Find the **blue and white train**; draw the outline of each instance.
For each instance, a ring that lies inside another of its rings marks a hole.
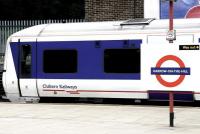
[[[124,22],[120,21],[116,22],[95,22],[77,23],[47,24],[35,26],[25,29],[11,35],[8,39],[6,46],[5,58],[3,76],[3,85],[6,96],[11,102],[37,102],[43,97],[68,97],[101,98],[118,98],[141,99],[163,99],[167,96],[154,92],[169,91],[175,91],[175,99],[182,96],[182,100],[200,100],[200,52],[199,48],[200,36],[200,19],[178,19],[174,20],[174,27],[176,30],[176,39],[173,44],[169,44],[166,38],[168,30],[169,24],[168,20],[150,20],[146,19]]]

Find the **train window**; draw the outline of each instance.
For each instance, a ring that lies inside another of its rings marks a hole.
[[[75,50],[45,50],[43,54],[43,71],[46,73],[76,73],[77,71],[77,51]]]
[[[20,55],[21,59],[20,61],[21,67],[20,65],[21,69],[20,70],[21,78],[30,78],[31,76],[31,46],[29,45],[22,45],[21,47],[21,51]]]
[[[106,49],[104,52],[104,72],[109,73],[140,73],[140,49]]]

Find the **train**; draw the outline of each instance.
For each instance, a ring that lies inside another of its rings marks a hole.
[[[166,39],[169,27],[169,20],[143,19],[131,19],[126,21],[87,22],[79,23],[66,23],[44,24],[30,27],[13,34],[8,38],[6,46],[3,72],[2,79],[3,88],[5,92],[5,98],[13,102],[28,102],[37,103],[40,99],[49,97],[56,98],[114,98],[141,100],[163,100],[169,98],[165,93],[174,92],[175,100],[188,101],[200,101],[200,64],[198,63],[200,58],[200,52],[199,48],[200,42],[200,19],[174,19],[175,39],[172,44]]]

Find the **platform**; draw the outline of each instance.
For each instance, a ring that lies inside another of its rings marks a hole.
[[[97,104],[70,104],[66,103],[58,104],[49,104],[45,103],[35,104],[14,104],[6,102],[0,102],[0,134],[67,134],[189,134],[200,134],[200,107],[175,107],[175,128],[169,128],[168,107],[164,106],[125,105]]]

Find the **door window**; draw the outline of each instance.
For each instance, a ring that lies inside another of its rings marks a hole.
[[[21,47],[21,51],[20,56],[21,60],[20,64],[21,64],[20,68],[20,72],[21,78],[30,78],[31,76],[31,67],[32,63],[31,60],[32,62],[31,51],[31,46],[29,45],[22,45]]]

